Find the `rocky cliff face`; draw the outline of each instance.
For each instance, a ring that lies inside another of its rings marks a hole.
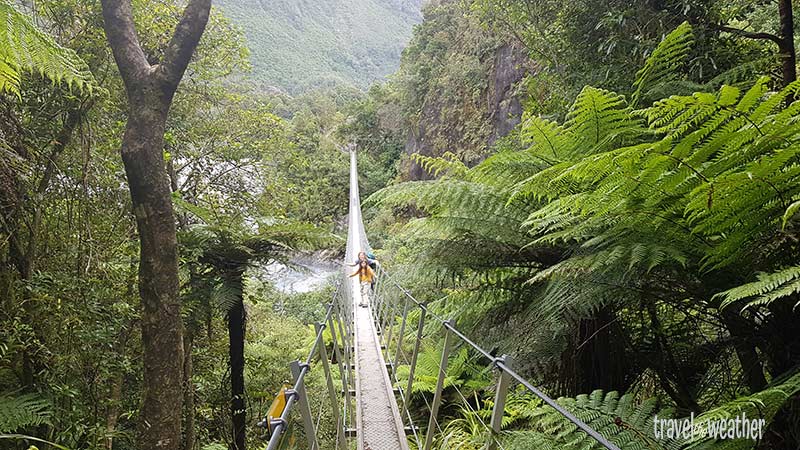
[[[488,91],[488,111],[492,126],[492,132],[487,143],[491,146],[499,139],[507,135],[520,121],[522,114],[521,94],[518,89],[520,83],[533,69],[531,62],[527,54],[522,48],[509,44],[504,44],[497,49],[493,68],[492,81]]]
[[[485,69],[477,96],[465,90],[455,99],[445,98],[440,90],[429,92],[417,122],[410,127],[405,152],[409,156],[415,153],[428,156],[440,156],[448,151],[457,154],[469,166],[475,165],[487,157],[493,144],[499,139],[505,136],[519,124],[523,111],[521,94],[518,89],[521,81],[533,71],[533,65],[523,49],[507,43],[500,43],[489,54],[483,65]],[[424,169],[407,158],[404,174],[407,180],[422,180],[432,178]]]

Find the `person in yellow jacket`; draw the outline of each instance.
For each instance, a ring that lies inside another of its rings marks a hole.
[[[352,277],[359,276],[359,278],[361,289],[361,301],[359,305],[366,308],[369,304],[369,295],[371,288],[371,286],[375,278],[375,272],[370,266],[367,260],[362,260],[359,264],[358,270],[349,276]]]

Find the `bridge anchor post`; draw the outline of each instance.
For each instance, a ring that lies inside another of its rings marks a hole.
[[[304,429],[308,440],[309,449],[314,450],[319,450],[314,423],[309,404],[306,390],[303,382],[297,387],[297,399],[304,425]],[[300,378],[303,370],[299,361],[292,361],[290,365],[291,372],[294,378],[295,382]]]
[[[340,450],[347,450],[347,445],[343,428],[343,423],[340,416],[339,409],[339,403],[333,383],[326,347],[323,340],[319,346],[319,355],[322,363],[327,386],[328,393],[330,398],[332,410],[332,414],[337,430],[337,444]],[[323,326],[323,322],[318,322],[314,324],[317,336],[322,332]],[[333,333],[333,328],[330,329]],[[335,333],[333,335],[335,340]],[[336,345],[334,340],[334,346]]]
[[[408,412],[408,405],[410,401],[418,356],[424,331],[425,320],[427,312],[426,304],[423,303],[418,324],[417,333],[411,360],[410,363],[409,373],[407,387],[404,393],[403,402],[403,416]]]
[[[497,367],[499,371],[497,386],[495,396],[494,405],[491,418],[491,439],[487,445],[487,450],[497,450],[497,437],[501,431],[502,420],[504,413],[508,390],[511,380],[511,376],[503,368],[498,365]],[[505,367],[512,368],[513,358],[508,355],[504,355],[496,360],[502,363]]]

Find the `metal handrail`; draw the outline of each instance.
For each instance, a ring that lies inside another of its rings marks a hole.
[[[273,419],[273,423],[266,423],[266,417],[259,425],[272,428],[266,450],[277,450],[285,433],[288,428],[289,418],[295,405],[300,401],[302,409],[309,410],[308,398],[305,394],[305,378],[311,369],[311,364],[316,354],[321,350],[319,345],[323,345],[323,334],[325,330],[332,321],[334,308],[338,306],[336,302],[339,297],[341,284],[337,282],[331,303],[327,305],[324,321],[317,323],[317,333],[305,362],[294,361],[291,366],[295,381],[292,389],[285,390],[286,404],[279,419]],[[320,448],[316,442],[316,435],[313,431],[309,437],[311,450]],[[342,420],[339,432],[344,436],[346,425],[345,420]],[[338,351],[335,335],[335,329],[332,328],[332,333],[335,351]],[[326,367],[326,376],[330,379],[330,372],[327,367],[328,362],[326,358],[322,362]],[[338,401],[334,396],[332,400],[334,409],[339,408]],[[347,338],[342,336],[342,344],[347,346]],[[343,320],[340,314],[339,320]],[[347,361],[348,367],[351,362]]]
[[[565,418],[608,450],[620,450],[619,448],[558,403],[516,372],[510,367],[506,356],[496,357],[473,341],[462,332],[456,328],[455,323],[452,319],[444,319],[431,312],[426,302],[422,302],[417,299],[406,289],[395,280],[384,268],[380,267],[381,275],[386,277],[395,286],[422,311],[440,323],[447,333],[446,337],[451,335],[455,336],[492,362],[501,374],[505,374],[517,381],[530,392],[555,410]],[[492,423],[498,423],[498,428],[494,431],[499,432],[499,425],[504,409],[495,407],[493,414]],[[446,366],[446,360],[448,356],[449,345],[446,338],[445,346],[442,357],[442,366]],[[506,393],[502,393],[502,402],[504,406]],[[430,442],[426,442],[425,450],[430,449]],[[438,409],[435,397],[433,409]],[[437,394],[441,397],[440,389],[437,385]],[[404,396],[404,404],[409,400]],[[412,355],[412,361],[416,360],[415,355]],[[409,376],[413,377],[413,368]],[[414,381],[410,378],[409,385]],[[440,373],[440,380],[444,375]],[[390,343],[386,342],[387,349]],[[416,345],[415,352],[419,351]],[[499,389],[501,383],[497,383]],[[496,400],[495,406],[499,405]]]

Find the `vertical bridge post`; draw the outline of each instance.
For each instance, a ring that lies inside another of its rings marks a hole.
[[[407,388],[404,394],[403,404],[404,414],[408,412],[407,406],[409,403],[411,397],[416,365],[423,335],[427,308],[425,303],[422,303],[420,310],[420,315],[415,343],[411,361],[408,379]]]
[[[349,391],[347,384],[347,374],[345,373],[344,366],[342,359],[342,353],[341,353],[337,337],[338,337],[334,323],[334,318],[332,313],[328,318],[327,326],[330,330],[333,344],[334,357],[336,358],[340,373],[342,383],[342,387],[343,391]],[[335,307],[332,303],[331,308]],[[343,345],[344,343],[344,336],[343,339]]]
[[[318,450],[319,448],[316,436],[316,432],[309,404],[306,390],[303,381],[297,388],[298,403],[300,408],[301,415],[304,423],[304,428],[310,450]],[[301,367],[300,362],[296,360],[290,363],[290,367],[295,383],[300,377],[303,369]]]
[[[399,360],[400,354],[402,350],[402,343],[403,343],[406,326],[408,309],[408,299],[404,297],[405,298],[403,311],[401,323],[400,328],[398,334],[398,340],[395,354],[394,358],[395,366],[394,364],[395,369],[399,364]]]
[[[425,443],[424,450],[430,450],[435,433],[436,419],[441,402],[443,389],[447,371],[449,355],[451,350],[453,334],[450,328],[455,328],[455,321],[451,319],[444,322],[445,330],[445,338],[437,383],[435,392],[431,407],[431,416],[429,420]]]
[[[396,317],[397,305],[397,300],[391,300],[391,310],[386,310],[388,311],[384,328],[388,331],[384,334],[385,352],[385,360],[394,371],[394,363],[391,359],[391,342],[393,337],[394,325]],[[389,375],[393,375],[391,371]]]
[[[497,442],[496,438],[501,431],[502,421],[504,413],[508,389],[512,377],[502,368],[498,366],[499,373],[491,421],[491,439],[487,445],[488,450],[497,450]],[[512,357],[508,355],[504,355],[498,360],[511,369],[513,362]]]
[[[352,346],[347,329],[347,321],[349,321],[349,317],[342,307],[341,303],[337,303],[339,336],[341,336],[342,342],[342,347],[341,352],[344,356],[344,361],[339,360],[340,369],[341,373],[345,398],[345,405],[343,409],[343,422],[345,429],[349,426],[349,419],[351,416],[351,395],[350,390],[352,382],[351,363],[351,354]],[[333,330],[333,323],[331,327]]]
[[[323,339],[321,339],[319,345],[319,354],[323,367],[326,380],[327,388],[331,403],[333,419],[337,430],[337,443],[340,450],[347,450],[347,446],[345,438],[344,428],[340,417],[339,408],[339,403],[334,386],[331,374],[327,352]],[[324,327],[322,322],[318,322],[314,324],[316,334],[321,336],[321,333]],[[331,334],[333,335],[335,340],[335,334]],[[336,346],[335,341],[333,346]]]

